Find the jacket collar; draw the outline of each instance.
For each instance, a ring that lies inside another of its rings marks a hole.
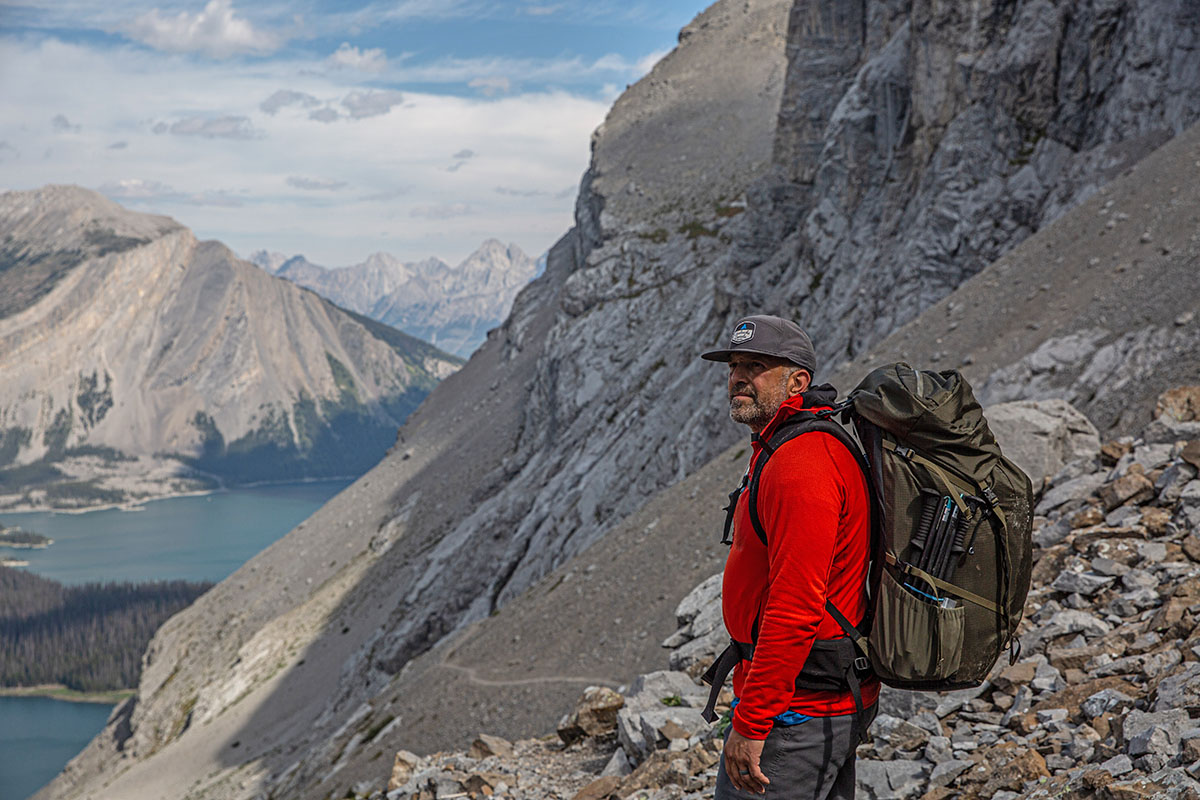
[[[805,411],[811,412],[831,408],[837,398],[837,390],[830,384],[826,383],[821,385],[811,387],[806,391],[798,395],[793,396],[784,401],[777,413],[763,430],[759,436],[763,440],[768,440],[776,428],[785,420],[795,414]]]

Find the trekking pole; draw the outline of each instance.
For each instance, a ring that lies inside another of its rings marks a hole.
[[[955,527],[955,534],[949,558],[942,572],[938,577],[947,581],[951,580],[964,554],[970,549],[971,545],[966,539],[967,530],[970,525],[971,518],[965,514],[957,516]],[[972,543],[974,538],[972,534]]]
[[[952,561],[952,555],[959,526],[960,514],[956,504],[951,508],[940,550],[937,555],[937,560],[931,573],[938,579],[947,580],[947,572]]]
[[[918,524],[910,543],[916,549],[923,550],[927,544],[938,511],[940,496],[932,490],[921,489],[922,506]]]
[[[952,499],[945,496],[940,499],[941,507],[936,522],[923,551],[918,567],[926,573],[933,574],[944,546],[952,509],[954,505]],[[936,587],[929,585],[929,592],[936,597]]]

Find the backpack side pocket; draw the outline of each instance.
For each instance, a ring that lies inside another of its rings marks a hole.
[[[889,569],[883,569],[873,628],[870,637],[871,662],[878,676],[886,682],[896,685],[944,680],[958,671],[962,653],[965,616],[965,607],[949,607],[924,599],[898,582]]]

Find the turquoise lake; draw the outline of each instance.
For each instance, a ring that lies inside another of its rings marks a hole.
[[[76,514],[35,513],[0,514],[0,524],[19,527],[51,537],[55,543],[44,550],[21,550],[0,547],[0,557],[30,561],[27,571],[65,583],[74,584],[96,581],[142,581],[174,579],[219,581],[306,518],[351,482],[339,480],[255,487],[151,502],[136,511],[107,510]],[[46,698],[0,697],[0,800],[24,800],[50,780],[102,729],[112,707],[105,705],[65,702]]]
[[[55,543],[43,550],[0,548],[0,556],[29,561],[28,571],[64,583],[75,584],[93,581],[143,581],[173,579],[220,581],[254,555],[294,527],[351,482],[344,480],[272,485],[155,501],[130,511],[114,509],[75,514],[41,512],[0,514],[0,524],[18,527],[50,537]]]
[[[103,727],[112,709],[107,705],[69,702],[35,697],[0,697],[0,800],[24,800],[55,776]]]

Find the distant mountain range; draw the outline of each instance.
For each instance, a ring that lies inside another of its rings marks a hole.
[[[289,258],[282,254],[259,250],[248,259],[270,273],[310,289],[338,305],[397,328],[465,359],[486,339],[487,332],[502,323],[518,291],[540,272],[539,261],[528,256],[517,246],[490,238],[456,268],[437,258],[407,263],[385,253],[375,253],[361,263],[337,269],[315,265],[300,255]]]
[[[199,242],[189,229],[168,218],[131,212],[94,192],[71,186],[51,186],[38,190],[0,194],[0,463],[0,507],[78,507],[117,503],[231,483],[360,474],[374,464],[394,441],[398,427],[438,381],[458,368],[462,361],[406,334],[338,307],[311,292],[265,274],[217,242]]]

